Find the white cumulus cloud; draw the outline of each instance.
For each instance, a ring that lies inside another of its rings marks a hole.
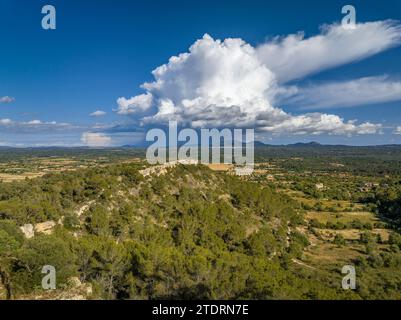
[[[147,94],[142,94],[131,98],[129,99],[122,97],[117,100],[118,106],[118,110],[116,111],[120,114],[131,114],[141,112],[148,110],[151,106],[152,100],[152,95],[149,93],[145,93]]]
[[[118,99],[118,113],[135,115],[136,120],[141,113],[140,121],[141,125],[158,124],[165,124],[170,120],[177,120],[182,125],[188,125],[196,128],[205,127],[253,127],[260,131],[269,132],[273,134],[361,134],[374,133],[380,129],[380,124],[366,123],[359,124],[355,121],[346,121],[335,115],[317,113],[300,115],[292,115],[273,105],[278,95],[293,94],[292,90],[280,86],[277,81],[277,75],[271,71],[260,57],[258,50],[240,39],[234,39],[216,40],[206,34],[202,39],[198,40],[190,47],[188,52],[170,58],[167,64],[162,65],[153,71],[154,81],[142,85],[145,93],[128,99],[122,98]]]
[[[86,132],[84,132],[81,137],[81,142],[90,147],[106,147],[112,145],[112,138],[102,133]]]
[[[355,120],[350,120],[346,122],[343,119],[336,115],[317,113],[311,113],[313,114],[308,114],[296,116],[292,116],[288,115],[281,121],[267,125],[262,128],[262,130],[276,134],[314,135],[326,134],[329,135],[342,135],[365,134],[373,134],[379,132],[382,126],[381,124],[375,124],[367,122],[358,125]]]

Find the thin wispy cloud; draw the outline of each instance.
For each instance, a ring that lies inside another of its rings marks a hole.
[[[99,110],[97,110],[89,114],[92,117],[99,117],[103,116],[107,114],[105,111]]]
[[[11,133],[15,132],[16,133],[26,133],[61,132],[78,129],[78,126],[68,123],[62,123],[54,121],[42,121],[37,119],[26,121],[18,121],[12,120],[8,118],[0,118],[0,132]]]
[[[332,82],[316,85],[312,85],[307,87],[293,88],[292,94],[279,101],[284,104],[297,106],[298,108],[306,110],[311,110],[335,108],[343,108],[390,102],[401,101],[401,81],[391,81],[388,76],[378,76],[374,77],[368,77],[346,81]]]
[[[374,55],[401,44],[401,26],[398,22],[390,20],[362,23],[357,24],[355,29],[345,29],[339,24],[327,25],[322,27],[320,34],[306,39],[303,32],[282,37],[278,37],[268,42],[257,47],[257,54],[260,60],[276,75],[278,82],[283,83],[293,80],[302,78],[332,68],[370,57]]]

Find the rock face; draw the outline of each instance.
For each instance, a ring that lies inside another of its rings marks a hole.
[[[20,228],[22,232],[25,236],[28,240],[29,239],[33,237],[34,237],[34,228],[32,224],[26,224],[20,227]]]
[[[52,233],[55,226],[56,226],[56,222],[52,221],[47,221],[45,222],[36,224],[34,228],[35,232],[47,234],[48,235]]]
[[[31,224],[26,224],[20,227],[20,229],[26,238],[29,239],[35,236],[35,233],[42,233],[48,235],[52,233],[55,226],[56,226],[56,222],[52,221],[46,221],[46,222],[35,224],[35,227]]]

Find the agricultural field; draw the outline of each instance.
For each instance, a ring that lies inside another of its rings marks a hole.
[[[308,239],[308,244],[299,258],[295,260],[298,270],[316,273],[323,277],[335,277],[337,282],[341,280],[341,268],[345,265],[355,265],[360,274],[360,292],[369,292],[369,287],[375,285],[382,294],[382,298],[401,297],[400,285],[394,286],[394,278],[399,279],[400,274],[391,261],[399,259],[398,249],[394,244],[394,239],[398,237],[400,208],[390,204],[389,197],[399,202],[401,176],[399,172],[401,164],[397,149],[393,147],[375,152],[375,148],[350,148],[344,147],[336,152],[334,156],[326,156],[335,149],[323,146],[314,148],[306,146],[284,155],[280,149],[270,147],[273,151],[269,158],[260,157],[254,174],[250,180],[271,188],[295,201],[303,213],[304,224],[296,229]],[[396,288],[396,292],[389,296],[386,290],[387,286]],[[307,149],[316,155],[312,157],[307,155]],[[382,276],[386,279],[384,284],[379,282]],[[396,212],[389,215],[388,209]],[[379,166],[381,170],[371,170]],[[259,155],[266,152],[267,146]]]
[[[79,148],[75,149],[51,148],[26,149],[2,148],[0,151],[0,181],[5,182],[17,181],[39,177],[49,173],[77,170],[94,166],[105,165],[118,162],[121,163],[138,161],[143,155],[143,151],[125,148],[111,149],[95,149]]]

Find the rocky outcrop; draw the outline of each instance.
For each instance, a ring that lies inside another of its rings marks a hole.
[[[91,205],[96,201],[92,200],[87,203],[83,205],[75,211],[75,214],[79,217],[87,210],[88,210]]]
[[[56,226],[56,222],[51,220],[45,222],[36,224],[34,225],[30,224],[26,224],[20,227],[20,229],[26,238],[29,239],[34,237],[36,233],[40,233],[47,234],[47,235],[52,234],[53,231],[55,226]]]
[[[33,237],[34,237],[34,228],[32,224],[26,224],[22,226],[21,225],[20,229],[26,238],[29,239]]]
[[[55,226],[56,226],[56,222],[52,221],[47,221],[45,222],[36,224],[34,228],[35,232],[40,233],[46,234],[48,235],[52,233]]]

